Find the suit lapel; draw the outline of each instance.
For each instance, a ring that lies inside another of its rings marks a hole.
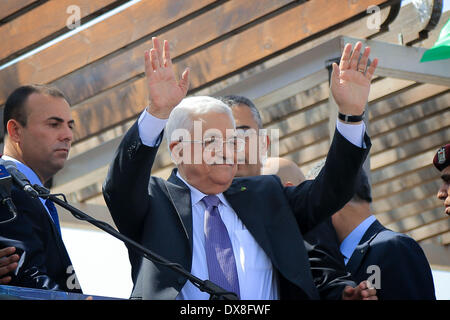
[[[54,243],[58,249],[58,253],[62,263],[69,265],[71,264],[70,258],[68,254],[63,241],[62,236],[57,229],[55,224],[49,213],[46,208],[45,204],[42,203],[39,198],[37,199],[30,199],[35,207],[35,210],[41,214],[47,222],[51,231],[49,232],[53,233],[53,239],[57,239]],[[59,216],[61,211],[56,207]]]
[[[370,245],[373,240],[378,234],[378,233],[384,229],[384,228],[376,219],[366,231],[360,241],[358,245],[355,249],[346,266],[347,270],[354,275],[358,271],[365,256],[370,249]]]
[[[236,180],[234,180],[231,186],[223,194],[234,210],[239,218],[250,232],[261,247],[271,259],[273,261],[272,247],[271,247],[269,239],[267,237],[266,227],[264,224],[265,219],[260,215],[264,212],[255,213],[255,208],[251,201],[249,201],[249,192],[243,182]]]
[[[32,200],[36,211],[39,211],[40,213],[48,223],[52,233],[54,234],[55,238],[56,238],[60,237],[59,233],[54,222],[49,213],[47,210],[46,205],[41,202],[40,198],[38,198]],[[59,216],[60,211],[59,211],[57,206],[55,205]]]
[[[164,181],[169,197],[171,201],[174,206],[184,230],[185,234],[189,241],[191,250],[192,250],[193,246],[192,233],[193,235],[192,226],[192,207],[191,202],[190,191],[188,187],[176,176],[176,169],[174,169],[171,175],[167,181]]]
[[[313,299],[318,299],[312,279],[310,275],[310,266],[308,261],[305,266],[303,257],[307,255],[305,247],[302,244],[294,250],[292,255],[288,257],[280,256],[279,252],[281,247],[285,248],[292,246],[292,239],[301,239],[301,234],[297,228],[297,224],[294,218],[289,215],[282,217],[270,211],[264,205],[264,201],[256,203],[248,200],[255,199],[264,195],[252,193],[251,187],[247,188],[246,184],[250,181],[243,179],[235,179],[229,189],[223,193],[227,200],[233,208],[237,215],[270,259],[275,269],[279,271],[282,276],[303,289],[305,293]],[[289,217],[292,217],[292,223],[288,225],[289,221]],[[279,235],[281,231],[283,236]]]

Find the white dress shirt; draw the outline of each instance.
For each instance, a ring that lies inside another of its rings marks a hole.
[[[217,194],[221,202],[218,208],[221,217],[228,231],[235,256],[240,288],[240,296],[242,300],[250,299],[259,300],[279,299],[278,284],[271,261],[246,228],[222,194]],[[208,279],[208,274],[204,244],[205,239],[204,230],[204,217],[205,207],[201,199],[206,195],[190,185],[177,173],[178,177],[188,186],[191,192],[192,217],[193,221],[193,252],[191,273],[201,279]],[[144,111],[139,118],[138,127],[140,138],[144,145],[154,147],[159,136],[164,127],[167,120],[157,118]],[[337,129],[344,137],[357,146],[362,147],[365,128],[364,123],[357,125],[347,125],[338,121]],[[188,281],[184,286],[176,299],[209,299],[209,294],[202,292]]]
[[[240,296],[242,300],[254,299],[255,300],[273,300],[278,298],[278,292],[271,261],[238,217],[222,193],[217,195],[221,202],[218,207],[219,213],[225,225],[229,235],[235,257],[240,289]],[[205,248],[204,219],[204,215],[206,207],[202,201],[201,201],[206,195],[186,182],[177,171],[177,177],[181,179],[189,188],[191,192],[191,196],[193,231],[193,253],[191,273],[195,276],[203,280],[209,278],[207,264]],[[202,299],[209,299],[209,294],[202,292],[188,281],[179,293],[177,299],[189,300]]]

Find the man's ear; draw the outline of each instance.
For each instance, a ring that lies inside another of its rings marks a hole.
[[[9,138],[14,142],[19,142],[21,138],[22,133],[22,129],[23,127],[18,121],[14,119],[10,119],[7,123],[7,127],[6,127]]]
[[[261,147],[261,153],[263,153],[267,154],[270,146],[270,139],[268,135],[264,135],[264,136],[260,138],[260,142],[261,144],[260,149]]]
[[[177,165],[183,162],[183,144],[178,141],[172,141],[169,145],[170,155],[173,162]]]

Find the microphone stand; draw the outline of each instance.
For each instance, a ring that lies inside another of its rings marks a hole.
[[[237,294],[227,291],[209,280],[202,280],[196,277],[184,269],[180,264],[171,262],[159,255],[155,253],[129,238],[123,235],[107,223],[95,219],[86,214],[68,203],[64,194],[50,194],[50,190],[36,184],[32,186],[39,193],[39,197],[52,200],[52,201],[70,212],[75,218],[89,222],[97,227],[123,242],[128,246],[147,259],[151,261],[168,267],[181,274],[197,287],[201,291],[210,294],[210,300],[238,300]],[[62,196],[64,200],[59,199],[57,196]]]

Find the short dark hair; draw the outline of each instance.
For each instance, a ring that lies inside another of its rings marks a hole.
[[[27,115],[25,111],[25,103],[30,95],[34,93],[38,93],[54,97],[58,97],[67,100],[63,93],[58,89],[54,87],[43,85],[32,84],[19,87],[12,92],[8,97],[6,101],[3,113],[3,122],[4,134],[7,135],[7,124],[10,119],[14,119],[19,122],[23,126],[27,126]]]
[[[254,119],[257,124],[259,129],[263,128],[263,125],[261,117],[259,111],[251,100],[243,96],[235,95],[226,95],[228,96],[223,96],[216,98],[219,100],[223,102],[229,106],[231,108],[240,104],[247,105],[245,106],[249,107],[252,113]]]

